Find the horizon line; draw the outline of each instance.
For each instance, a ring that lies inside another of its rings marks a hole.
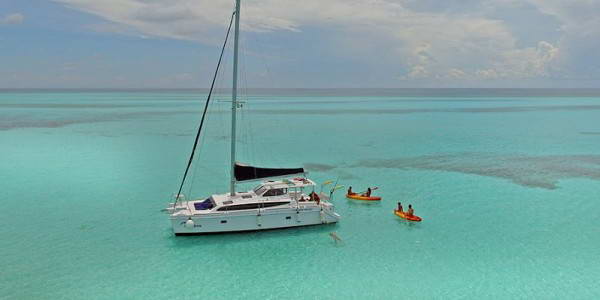
[[[375,90],[600,90],[600,88],[592,87],[533,87],[529,88],[517,87],[413,87],[332,87],[265,87],[254,87],[250,88],[237,89],[240,90],[364,90],[368,89]],[[48,88],[42,87],[29,87],[25,88],[0,88],[0,91],[29,90],[114,90],[155,90],[159,91],[164,90],[209,90],[209,87],[177,88],[153,88],[131,87],[109,87],[87,88],[57,87]],[[231,90],[231,88],[218,88],[217,90]]]

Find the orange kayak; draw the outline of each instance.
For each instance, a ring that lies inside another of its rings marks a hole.
[[[423,220],[418,216],[415,215],[409,216],[405,213],[407,212],[401,212],[397,210],[394,210],[394,214],[404,219],[411,221],[419,222]]]
[[[347,194],[346,197],[352,199],[356,200],[373,201],[377,201],[381,200],[381,197],[377,197],[371,196],[372,197],[363,196],[359,194]]]

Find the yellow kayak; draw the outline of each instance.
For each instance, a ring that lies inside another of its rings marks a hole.
[[[369,197],[358,194],[347,194],[346,197],[351,199],[369,201],[377,201],[381,200],[381,197],[377,197],[371,196]]]
[[[394,214],[402,218],[410,221],[414,221],[419,222],[423,219],[418,216],[414,215],[410,216],[405,213],[407,212],[401,212],[397,210],[394,210]]]

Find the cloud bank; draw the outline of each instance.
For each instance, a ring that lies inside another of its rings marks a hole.
[[[431,0],[330,0],[326,1],[310,0],[299,1],[285,0],[243,0],[242,29],[250,33],[265,34],[281,32],[300,33],[308,29],[324,31],[327,39],[339,48],[339,55],[363,57],[368,53],[375,54],[377,59],[399,65],[397,80],[438,80],[442,81],[518,79],[529,78],[565,78],[577,73],[576,66],[581,65],[586,69],[586,76],[600,75],[600,66],[597,62],[590,64],[590,59],[597,61],[600,55],[594,52],[600,42],[600,0],[537,0],[515,1],[511,0],[463,1],[450,0],[442,3]],[[222,38],[223,30],[233,9],[233,1],[164,0],[160,1],[134,0],[55,0],[69,7],[101,17],[111,25],[97,25],[116,33],[136,31],[145,36],[186,40],[217,44]],[[538,29],[545,32],[537,37],[532,30],[538,17],[550,22]],[[522,19],[515,19],[517,13],[523,14]]]

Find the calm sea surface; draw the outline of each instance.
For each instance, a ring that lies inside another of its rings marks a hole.
[[[0,91],[0,197],[3,212],[0,222],[0,298],[5,299],[193,299],[415,299],[557,298],[594,299],[600,295],[600,90],[257,90],[246,92],[239,118],[239,161],[266,166],[305,166],[317,182],[334,179],[357,190],[376,185],[382,203],[367,203],[345,199],[340,191],[333,200],[343,219],[336,225],[248,233],[175,238],[163,209],[179,185],[205,101],[205,91]],[[227,191],[230,104],[226,95],[218,95],[211,105],[207,124],[186,196],[200,197]],[[424,222],[410,225],[391,213],[397,201],[413,205]],[[328,233],[336,232],[343,242],[335,244]]]

